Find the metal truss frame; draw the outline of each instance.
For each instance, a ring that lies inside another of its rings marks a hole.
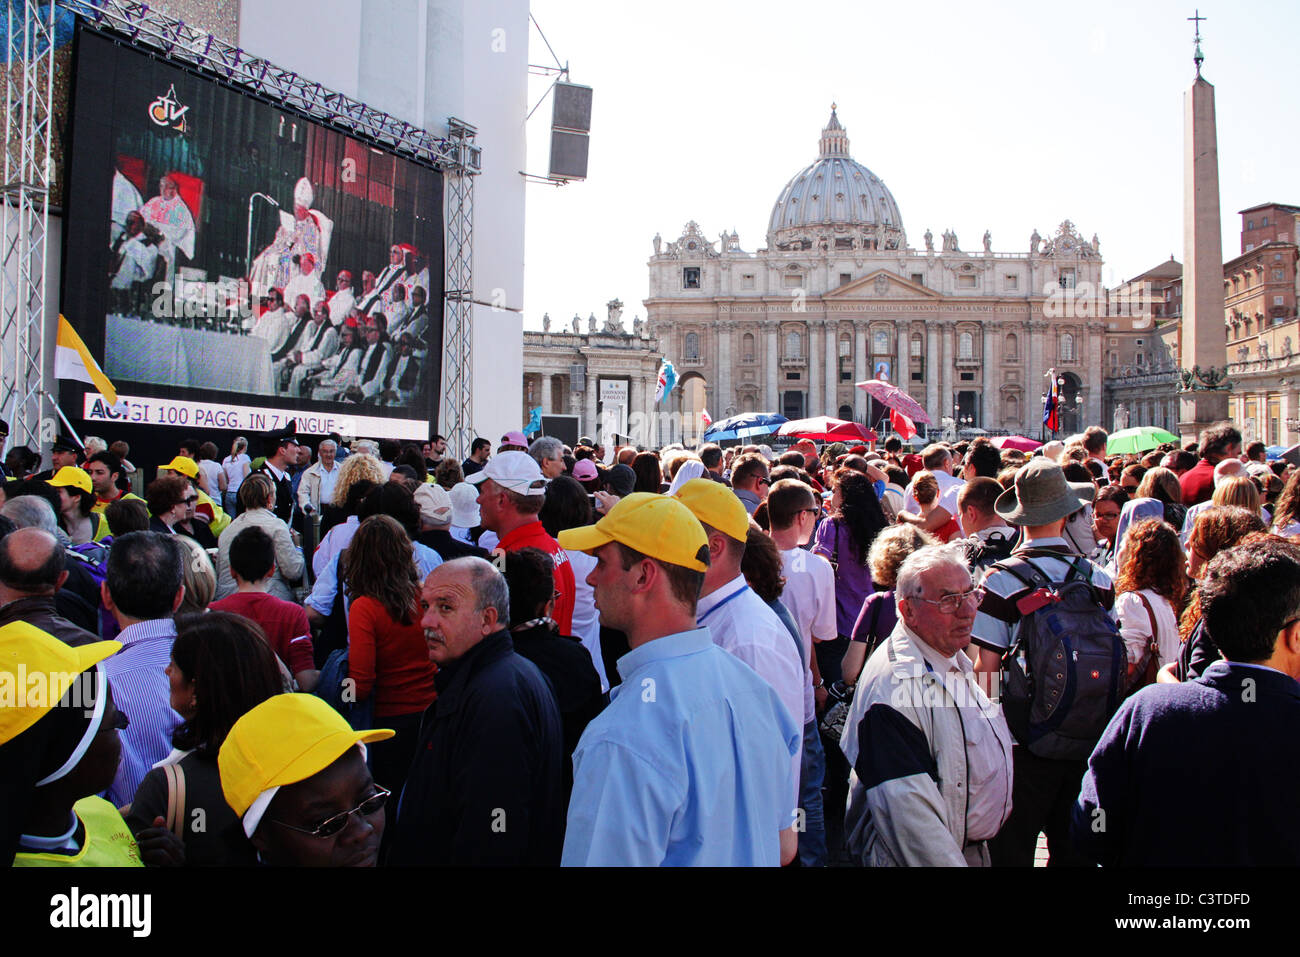
[[[0,250],[0,412],[8,415],[14,443],[39,444],[42,439],[42,404],[45,391],[43,355],[47,332],[45,267],[48,260],[48,219],[47,202],[53,175],[51,106],[53,86],[55,3],[11,0],[8,6],[5,94],[5,123],[6,143],[3,178],[3,206],[0,216],[3,246]]]
[[[25,441],[40,442],[40,399],[45,390],[41,344],[54,339],[46,317],[45,265],[48,251],[48,197],[54,171],[51,158],[54,26],[59,8],[75,14],[90,25],[241,88],[349,134],[363,136],[401,155],[436,167],[445,174],[446,283],[444,336],[443,417],[448,441],[467,450],[472,434],[470,385],[472,380],[472,263],[473,179],[481,170],[481,148],[474,144],[475,127],[451,117],[448,136],[440,137],[325,87],[133,0],[9,0],[8,9],[9,42],[5,126],[8,144],[20,143],[17,155],[5,153],[0,298],[0,372],[3,378],[0,411],[12,415],[11,434]]]

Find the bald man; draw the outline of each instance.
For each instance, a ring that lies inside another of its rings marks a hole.
[[[0,540],[0,626],[21,620],[33,625],[74,646],[99,641],[98,636],[80,627],[59,614],[55,605],[55,595],[68,578],[63,548],[52,534],[39,527],[18,528]]]

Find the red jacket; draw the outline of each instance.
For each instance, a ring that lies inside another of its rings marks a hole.
[[[1212,499],[1214,488],[1213,478],[1215,466],[1202,457],[1194,467],[1183,474],[1180,478],[1183,504],[1188,507]]]
[[[571,635],[572,620],[576,599],[576,585],[574,573],[567,554],[557,541],[548,534],[538,519],[515,529],[500,539],[499,548],[508,552],[530,547],[538,548],[552,556],[555,563],[555,590],[559,592],[555,605],[554,617],[559,626],[560,634]]]

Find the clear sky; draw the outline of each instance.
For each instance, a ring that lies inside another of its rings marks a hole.
[[[575,313],[603,320],[608,299],[623,299],[625,325],[644,311],[652,237],[675,240],[692,218],[711,239],[734,227],[745,251],[762,248],[772,205],[786,180],[816,158],[819,134],[835,101],[855,159],[883,178],[899,205],[910,246],[924,248],[923,232],[954,228],[964,249],[979,249],[986,228],[997,252],[1025,251],[1034,228],[1047,238],[1069,217],[1085,238],[1097,233],[1110,287],[1174,255],[1182,262],[1183,93],[1192,81],[1193,4],[1150,0],[1080,4],[931,2],[724,2],[720,0],[533,0],[532,13],[574,81],[594,87],[588,181],[527,187],[525,328],[540,329],[543,311],[566,327]],[[1266,201],[1300,204],[1300,64],[1293,41],[1300,32],[1300,4],[1244,0],[1201,3],[1205,77],[1216,87],[1224,255],[1239,252],[1240,209]],[[547,172],[551,102],[548,97],[528,123],[529,173]],[[555,64],[534,28],[530,38],[530,63]],[[529,106],[539,101],[551,79],[532,77]]]

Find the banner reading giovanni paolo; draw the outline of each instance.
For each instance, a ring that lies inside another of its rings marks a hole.
[[[177,402],[309,416],[318,421],[391,420],[391,427],[366,430],[413,438],[428,434],[428,422],[436,422],[442,348],[442,182],[440,172],[402,158],[84,28],[77,36],[64,256],[63,311],[120,392],[141,407],[173,408]],[[80,394],[64,406],[82,409]]]

